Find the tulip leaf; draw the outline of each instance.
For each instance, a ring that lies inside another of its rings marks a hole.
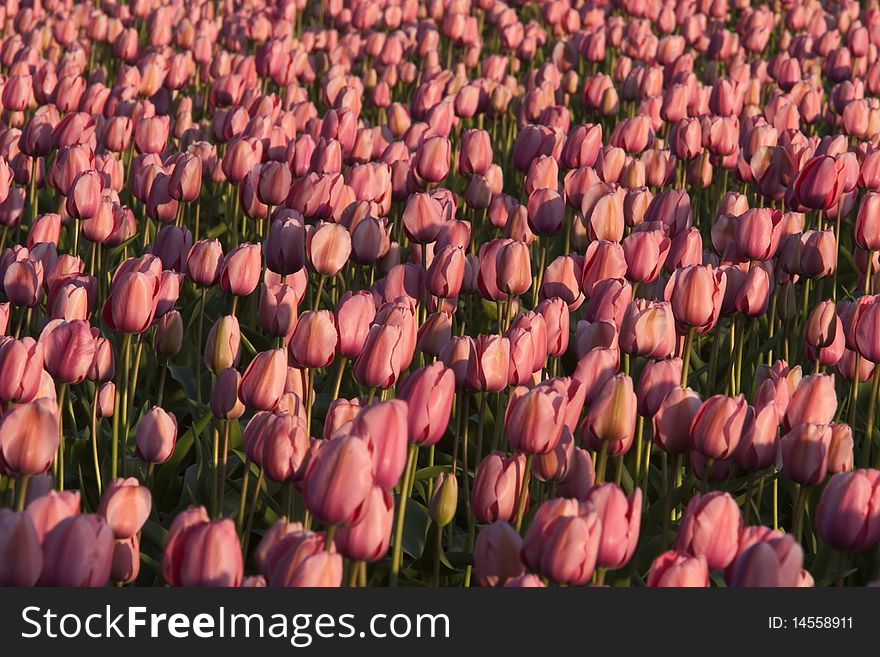
[[[171,456],[166,462],[157,468],[154,492],[162,493],[161,505],[157,499],[158,508],[165,508],[177,500],[170,500],[172,483],[176,478],[180,464],[193,448],[195,437],[197,430],[202,431],[209,425],[213,415],[209,411],[185,433],[179,437]]]
[[[442,473],[451,471],[451,465],[433,465],[435,466],[425,467],[417,470],[415,474],[415,480],[420,481],[420,480],[431,479]]]
[[[427,507],[410,498],[406,508],[402,543],[404,551],[413,558],[418,559],[423,554],[427,538],[427,533],[430,522]]]
[[[169,364],[168,369],[169,373],[174,380],[180,384],[187,398],[194,401],[198,397],[197,388],[197,381],[195,375],[195,371],[189,367],[179,365]]]

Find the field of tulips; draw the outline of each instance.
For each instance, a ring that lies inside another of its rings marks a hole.
[[[880,560],[880,288],[880,5],[846,0],[453,0],[3,0],[0,56],[0,586],[864,586],[879,580]]]

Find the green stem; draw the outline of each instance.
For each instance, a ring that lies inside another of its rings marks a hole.
[[[102,477],[98,453],[98,430],[99,426],[97,414],[97,409],[99,401],[99,393],[100,387],[96,382],[95,393],[92,407],[91,428],[92,448],[98,494],[100,496],[102,493]]]
[[[247,527],[243,539],[243,553],[246,557],[250,538],[252,530],[255,511],[258,504],[264,479],[264,468],[260,467],[259,474],[256,483],[253,497],[248,516]]]
[[[695,327],[689,327],[686,336],[682,354],[682,358],[683,362],[682,366],[681,383],[681,387],[686,387],[689,373],[691,351],[695,333]]]
[[[524,471],[516,509],[516,520],[515,529],[517,533],[520,533],[522,526],[529,486],[531,479],[531,472],[534,455],[530,453],[526,455],[525,472]]]
[[[197,350],[195,361],[195,366],[197,401],[200,405],[202,401],[202,385],[201,370],[203,358],[203,345],[202,347],[204,316],[207,288],[202,287],[200,295],[198,331],[196,336]],[[160,384],[160,400],[162,387]],[[162,380],[164,383],[164,375]],[[160,401],[157,405],[161,405]]]
[[[798,485],[798,492],[795,504],[792,528],[792,533],[796,541],[800,544],[801,542],[803,530],[803,521],[807,498],[808,491],[808,487],[804,485]]]
[[[407,485],[403,483],[401,487],[396,516],[395,525],[395,529],[390,580],[390,586],[394,587],[397,585],[402,558],[402,541],[406,507],[408,499],[411,493]],[[407,461],[402,482],[408,482],[412,474],[415,464],[418,452],[418,446],[415,442],[409,445]]]
[[[608,455],[608,441],[602,440],[601,443],[597,459],[595,474],[595,480],[596,484],[604,482],[604,478]]]
[[[331,524],[326,528],[325,532],[324,551],[330,552],[333,547],[334,543],[333,542],[337,527],[337,524]]]
[[[245,458],[244,465],[244,472],[242,484],[237,523],[238,530],[240,533],[243,526],[246,504],[247,492],[250,474],[250,462]]]
[[[442,550],[442,541],[443,529],[439,525],[435,525],[435,551],[433,565],[433,585],[435,588],[440,586],[440,557]]]
[[[65,446],[64,441],[63,420],[65,399],[68,389],[68,383],[64,382],[59,385],[57,396],[59,434],[59,444],[57,457],[58,469],[58,490],[63,492],[65,480],[64,472],[65,468],[64,455]]]
[[[15,510],[18,512],[24,511],[28,486],[31,475],[29,474],[23,474],[18,480],[16,488],[16,499]]]
[[[869,403],[864,445],[862,459],[863,464],[867,467],[870,462],[870,458],[872,446],[876,406],[878,402],[878,394],[880,394],[880,365],[876,365],[874,369],[872,384],[871,396]],[[858,374],[856,371],[856,379]]]

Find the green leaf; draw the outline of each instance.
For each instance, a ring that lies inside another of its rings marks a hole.
[[[197,383],[194,368],[179,365],[169,364],[168,369],[169,373],[174,380],[181,385],[187,398],[194,401],[198,397],[197,388]]]
[[[451,465],[434,465],[436,466],[425,467],[416,471],[415,476],[415,480],[418,481],[428,479],[432,479],[442,473],[451,471]]]
[[[402,544],[405,552],[412,557],[416,559],[420,558],[424,551],[427,537],[427,533],[430,522],[427,508],[414,500],[410,499],[407,505],[405,513],[403,536]]]

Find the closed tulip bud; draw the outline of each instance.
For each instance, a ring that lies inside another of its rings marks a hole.
[[[858,246],[869,251],[875,251],[880,249],[880,231],[874,218],[880,210],[880,195],[875,192],[869,192],[861,201],[857,215],[855,227],[855,241]],[[879,156],[875,156],[872,160],[877,160]],[[863,166],[863,176],[864,174],[864,164]]]
[[[136,478],[123,479],[119,478],[110,482],[102,495],[98,510],[98,514],[102,516],[113,531],[115,539],[129,539],[138,533],[149,516],[152,504],[152,498],[149,489],[140,485]]]
[[[340,297],[335,312],[335,323],[339,331],[337,350],[340,356],[347,358],[356,358],[360,353],[370,329],[371,323],[375,317],[376,310],[372,295],[367,291],[352,292],[348,291]]]
[[[19,475],[39,474],[47,471],[52,462],[59,443],[59,423],[58,414],[54,403],[47,399],[38,399],[35,401],[20,405],[7,412],[0,420],[0,470],[14,476]]]
[[[142,273],[138,271],[126,271],[117,278],[112,285],[110,293],[103,306],[102,315],[104,322],[111,330],[135,334],[141,333],[149,327],[155,314],[160,291],[160,277],[151,273]]]
[[[600,240],[600,241],[591,242],[584,257],[583,274],[581,278],[581,289],[588,298],[593,294],[594,287],[602,281],[607,279],[624,278],[627,271],[627,267],[622,246],[616,242]]]
[[[466,378],[467,386],[473,389],[494,392],[499,392],[507,386],[511,357],[511,346],[508,338],[495,335],[479,335],[474,343],[475,349],[473,360],[469,360]]]
[[[444,180],[449,173],[451,144],[447,138],[439,135],[433,135],[425,138],[419,146],[414,158],[414,166],[416,174],[423,180],[429,183],[438,183]]]
[[[593,349],[579,361],[572,378],[578,381],[586,387],[585,403],[592,404],[600,393],[607,381],[619,370],[619,348],[604,348],[598,347]]]
[[[550,236],[558,234],[563,228],[565,209],[565,203],[563,198],[555,189],[545,188],[533,190],[528,199],[528,225],[535,234],[542,236]]]
[[[377,561],[386,555],[390,542],[393,519],[394,502],[391,493],[381,487],[375,486],[367,498],[363,515],[356,523],[340,527],[333,540],[341,553],[350,559],[365,561]]]
[[[236,247],[224,257],[221,267],[219,279],[220,285],[223,290],[236,296],[247,296],[258,286],[261,270],[261,246],[257,244],[245,243]]]
[[[339,273],[348,260],[351,253],[351,235],[345,227],[339,224],[329,223],[322,223],[308,236],[308,248],[309,258],[315,271],[324,276],[332,277]]]
[[[605,383],[598,396],[592,404],[583,425],[592,436],[602,441],[611,441],[626,442],[632,439],[635,425],[637,401],[631,378],[624,374],[617,374]]]
[[[165,314],[157,321],[156,332],[154,338],[154,347],[158,353],[168,357],[173,356],[180,352],[182,346],[184,326],[182,318],[179,311],[172,310]]]
[[[496,254],[496,286],[504,293],[513,296],[517,296],[525,292],[531,287],[532,281],[531,268],[528,248],[525,243],[511,240],[503,244]]]
[[[767,403],[762,406],[749,406],[746,415],[743,427],[741,440],[733,455],[734,461],[748,471],[757,471],[766,469],[774,463],[778,446],[778,427],[779,421],[778,414],[775,404]]]
[[[98,389],[97,408],[96,415],[100,418],[112,417],[115,409],[115,385],[111,380],[101,384]]]
[[[654,560],[650,568],[646,583],[648,587],[696,587],[703,588],[709,586],[709,572],[705,557],[701,556],[693,556],[685,552],[671,550],[662,554]]]
[[[691,437],[694,449],[707,458],[723,460],[733,455],[741,439],[746,415],[747,404],[742,395],[731,397],[719,394],[711,397],[704,402],[695,416],[691,425]]]
[[[725,273],[721,270],[706,266],[693,265],[675,271],[665,288],[665,298],[672,303],[672,310],[681,331],[694,328],[697,333],[709,332],[717,322],[727,283]]]
[[[400,362],[395,353],[405,340],[405,329],[398,325],[373,324],[370,328],[360,352],[356,358],[353,371],[355,377],[363,386],[389,388],[396,382],[401,371]]]
[[[838,332],[843,339],[843,326],[836,312],[836,307],[833,301],[822,301],[814,307],[807,320],[804,331],[806,344],[812,347],[819,349],[830,346],[838,338]]]
[[[740,511],[734,499],[726,492],[717,491],[706,494],[696,494],[688,504],[676,537],[676,549],[694,556],[705,558],[709,570],[719,570],[728,566],[737,555],[739,535],[742,527],[742,520]]]
[[[168,413],[158,406],[154,406],[151,410],[146,413],[138,423],[136,433],[136,450],[138,457],[149,463],[161,463],[166,461],[172,454],[177,438],[177,421],[174,415]]]
[[[299,215],[284,217],[279,217],[271,223],[264,247],[267,269],[282,275],[286,275],[298,272],[305,266],[305,229],[303,221]]]
[[[526,463],[525,454],[520,454],[509,457],[502,452],[492,452],[484,458],[478,467],[471,495],[471,502],[474,514],[480,522],[489,523],[499,520],[509,521],[513,520],[525,472]]]
[[[135,145],[139,153],[152,153],[161,154],[165,149],[170,127],[170,116],[153,116],[141,120],[134,127],[134,137]]]
[[[445,527],[453,521],[458,503],[458,481],[454,473],[442,472],[435,480],[433,493],[429,505],[429,515],[437,527]]]
[[[837,242],[833,230],[824,230],[820,231],[807,231],[801,235],[802,246],[800,256],[800,273],[808,278],[824,278],[833,274],[837,267]]]
[[[603,483],[594,487],[585,500],[592,504],[601,521],[601,534],[596,562],[600,567],[619,569],[628,563],[634,552],[639,538],[639,525],[641,517],[642,501],[641,489],[636,489],[628,498],[615,483]]]
[[[19,306],[33,307],[40,302],[43,294],[44,272],[42,262],[25,259],[16,261],[9,265],[4,274],[2,283],[3,289],[12,304]]]
[[[595,483],[595,470],[589,451],[575,447],[570,456],[564,480],[558,483],[557,491],[560,496],[584,500]],[[566,435],[570,435],[566,428],[563,433],[563,440],[560,445],[566,440]]]
[[[644,283],[654,283],[661,273],[670,249],[671,243],[661,230],[639,230],[632,233],[623,240],[623,247],[624,255],[627,265],[627,278],[633,282]]]
[[[201,191],[203,166],[201,158],[191,153],[182,153],[176,160],[168,182],[168,193],[171,198],[178,201],[191,202],[198,200]]]
[[[300,467],[310,444],[303,417],[284,411],[277,410],[273,412],[262,412],[255,414],[242,433],[242,441],[249,458],[263,468],[267,477],[275,482],[291,481]]]
[[[276,206],[284,202],[289,192],[292,178],[291,171],[285,163],[270,161],[263,165],[260,169],[257,193],[260,202],[269,206]]]
[[[241,376],[233,367],[219,371],[211,396],[210,405],[214,417],[225,420],[238,419],[244,412],[245,408],[239,398],[238,394]]]
[[[852,470],[854,454],[853,451],[854,444],[852,430],[848,424],[842,423],[831,423],[832,435],[828,451],[828,470],[829,474],[835,474]]]
[[[784,417],[784,425],[786,429],[790,429],[799,424],[805,422],[816,424],[829,424],[834,417],[837,410],[837,398],[834,387],[834,375],[815,374],[803,378],[797,386],[786,409]]]
[[[492,149],[489,132],[482,130],[475,130],[471,129],[463,132],[461,136],[461,141],[457,164],[459,173],[469,176],[479,174],[484,174],[492,163]]]
[[[28,337],[19,340],[3,337],[0,341],[0,399],[8,402],[19,403],[26,403],[32,401],[36,396],[39,386],[44,363],[43,350],[43,345]]]
[[[300,368],[316,368],[325,367],[333,361],[337,344],[339,339],[333,313],[327,309],[319,311],[306,311],[300,316],[290,340],[288,348],[292,362]]]
[[[69,215],[78,219],[90,219],[97,214],[101,201],[102,182],[100,177],[96,171],[84,171],[75,178],[66,201],[66,210]]]
[[[337,587],[341,585],[343,570],[342,556],[334,551],[324,551],[323,546],[325,534],[303,531],[299,528],[280,539],[269,551],[264,569],[269,585],[275,587]]]
[[[439,361],[414,372],[401,383],[396,396],[408,403],[408,429],[409,441],[421,445],[430,446],[439,442],[447,428],[452,407],[455,389],[455,376],[453,371]]]
[[[702,404],[700,396],[690,388],[674,387],[664,398],[653,417],[654,435],[655,442],[664,450],[673,454],[681,454],[690,450],[692,446],[690,428],[693,421]]]
[[[30,515],[24,512],[10,512],[5,509],[0,515],[0,573],[0,585],[5,586],[32,587],[38,582],[43,565],[43,555],[40,539]]]
[[[803,549],[790,534],[757,542],[745,550],[738,556],[734,565],[731,580],[731,587],[792,587],[797,585],[800,580],[803,566]]]
[[[645,366],[640,375],[636,391],[639,413],[647,418],[655,415],[666,397],[672,390],[678,387],[681,378],[682,368],[682,360],[676,357],[671,359],[656,361],[649,361]]]
[[[627,353],[654,359],[666,358],[674,352],[677,340],[671,304],[667,302],[655,302],[637,299],[627,306],[620,328],[620,348]]]
[[[129,583],[136,580],[140,569],[140,544],[137,534],[126,539],[114,541],[114,544],[110,577],[114,582],[121,583]]]
[[[297,323],[297,293],[285,284],[277,285],[271,285],[261,284],[261,288],[258,314],[261,327],[269,334],[278,337],[286,337],[292,333]]]
[[[339,425],[340,435],[350,435],[361,438],[366,443],[372,462],[372,473],[374,483],[389,490],[397,484],[403,472],[407,456],[407,412],[408,404],[402,400],[396,399],[385,402],[381,402],[360,410],[354,417],[350,426],[343,424]]]
[[[835,158],[828,155],[819,155],[812,158],[805,164],[789,187],[790,204],[798,211],[805,209],[830,210],[838,202],[843,191]]]
[[[852,330],[856,350],[864,358],[873,363],[880,363],[880,302],[880,297],[869,297],[858,305]]]
[[[238,319],[233,315],[227,315],[218,319],[209,332],[205,347],[204,361],[208,370],[216,374],[223,370],[234,366],[238,360],[240,345],[240,331]]]
[[[86,378],[95,356],[96,344],[88,322],[81,320],[66,322],[62,320],[52,320],[44,329],[40,336],[40,342],[43,346],[44,362],[46,369],[56,380],[68,383],[78,383]]]
[[[836,549],[861,551],[868,549],[875,544],[880,536],[880,513],[877,506],[880,501],[880,472],[873,469],[858,469],[850,472],[842,472],[834,475],[824,490],[816,510],[816,530],[823,542]]]
[[[219,279],[223,261],[222,247],[218,239],[208,239],[196,242],[191,248],[186,260],[186,273],[188,278],[199,286],[209,287],[215,284]]]
[[[349,523],[357,522],[364,510],[364,505],[373,488],[371,457],[366,443],[358,437],[349,436],[331,440],[319,451],[315,460],[309,463],[304,482],[304,504],[315,517],[328,524]]]
[[[461,290],[464,279],[466,260],[465,252],[462,248],[452,245],[448,245],[436,253],[428,269],[425,284],[428,291],[433,295],[443,298],[452,298],[457,296]]]
[[[587,321],[593,322],[605,320],[613,322],[617,326],[621,326],[632,298],[632,287],[629,282],[621,278],[608,278],[597,282],[594,286],[584,314]]]
[[[228,518],[212,521],[205,520],[181,527],[175,532],[176,520],[172,525],[163,555],[163,575],[167,570],[175,573],[169,584],[187,587],[236,587],[240,585],[243,577],[243,562],[240,545],[234,522]]]
[[[416,243],[425,244],[435,241],[444,223],[444,214],[440,202],[432,195],[425,193],[416,193],[409,197],[403,212],[403,221],[408,236]]]
[[[802,485],[818,485],[823,482],[827,473],[828,463],[828,454],[832,437],[832,429],[830,425],[824,424],[813,424],[804,422],[795,426],[780,439],[779,456],[781,460],[781,468],[791,480]]]
[[[474,574],[477,581],[481,586],[492,587],[503,586],[508,582],[523,575],[525,569],[519,556],[522,543],[522,539],[509,523],[502,521],[497,521],[480,530],[474,548]]]
[[[743,257],[752,260],[765,260],[773,256],[777,250],[779,243],[782,216],[781,212],[764,208],[755,208],[747,211],[736,220],[735,239],[738,250]]]
[[[532,454],[545,454],[554,450],[561,439],[567,402],[567,398],[549,386],[539,386],[516,396],[512,396],[505,417],[505,433],[513,450]]]
[[[103,587],[110,577],[114,544],[112,530],[102,518],[96,515],[77,515],[65,519],[48,532],[43,543],[44,566],[40,579],[42,584],[48,586],[87,587]]]
[[[276,405],[283,394],[287,371],[287,358],[284,349],[276,349],[268,351],[259,352],[250,363],[243,374],[239,389],[239,397],[244,404],[259,410],[272,410]]]
[[[540,572],[556,582],[580,585],[585,584],[591,577],[595,568],[602,534],[602,522],[597,513],[592,512],[582,515],[560,517],[549,526],[541,558]]]

